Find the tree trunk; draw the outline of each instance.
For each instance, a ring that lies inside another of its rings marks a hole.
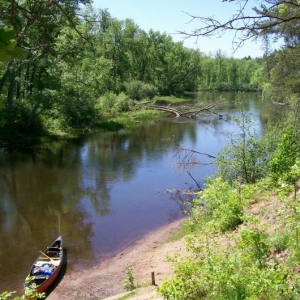
[[[13,105],[16,82],[15,79],[15,72],[13,68],[12,67],[9,71],[9,84],[7,96],[7,104],[8,120],[8,122],[11,118],[13,110]]]

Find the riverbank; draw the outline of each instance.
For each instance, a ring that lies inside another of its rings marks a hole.
[[[94,299],[101,299],[124,293],[123,282],[126,277],[125,268],[127,264],[131,264],[134,278],[139,285],[146,286],[151,286],[151,275],[153,271],[155,275],[155,284],[158,285],[162,282],[164,278],[171,276],[173,271],[172,267],[166,260],[167,255],[175,253],[179,253],[183,254],[185,250],[184,238],[174,241],[169,241],[170,237],[186,222],[186,217],[170,223],[147,235],[112,258],[104,261],[94,268],[71,274],[66,273],[57,286],[47,298],[47,300],[70,300],[75,299],[79,300]],[[156,291],[150,289],[147,293],[151,300]]]

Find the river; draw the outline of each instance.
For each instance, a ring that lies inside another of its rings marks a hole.
[[[232,123],[227,120],[226,115],[238,115],[239,111],[235,104],[236,93],[223,93],[224,102],[216,111],[224,116],[201,114],[197,119],[175,118],[166,118],[131,129],[127,129],[112,133],[102,133],[71,140],[60,140],[43,144],[33,149],[12,152],[0,149],[0,189],[1,193],[0,208],[0,292],[6,290],[22,291],[24,280],[34,259],[52,241],[61,233],[68,255],[67,272],[74,272],[94,266],[106,258],[115,254],[147,233],[171,221],[182,217],[186,201],[192,200],[192,196],[170,193],[167,189],[193,189],[197,187],[194,178],[203,188],[206,176],[212,176],[216,170],[213,164],[190,169],[190,174],[175,165],[184,157],[176,155],[175,143],[187,148],[215,155],[227,141],[225,132],[237,130]],[[272,104],[261,99],[258,94],[247,94],[246,112],[253,115],[255,128],[259,136],[263,134],[264,125],[276,112]],[[199,93],[192,102],[212,103],[221,97],[219,93]],[[204,155],[200,160],[205,163],[214,162]]]

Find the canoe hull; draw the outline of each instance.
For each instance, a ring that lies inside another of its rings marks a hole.
[[[40,254],[33,264],[30,269],[29,275],[32,279],[36,286],[35,291],[38,293],[42,293],[49,289],[56,279],[60,273],[63,265],[64,258],[63,243],[62,238],[60,235],[53,243],[44,250],[44,252],[40,251]]]
[[[39,286],[38,286],[36,290],[38,293],[42,293],[46,291],[46,290],[50,288],[50,287],[56,279],[58,276],[62,268],[62,263],[61,263],[52,275],[43,283]]]

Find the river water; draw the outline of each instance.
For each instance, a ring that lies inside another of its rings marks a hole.
[[[203,188],[206,176],[213,175],[216,169],[212,164],[199,167],[189,170],[190,174],[176,166],[185,153],[176,156],[175,143],[187,148],[214,155],[227,143],[225,132],[237,130],[232,123],[227,120],[226,115],[238,115],[239,111],[235,104],[236,93],[223,94],[225,101],[217,110],[224,116],[201,114],[197,119],[175,118],[166,118],[128,130],[128,129],[113,133],[103,133],[87,136],[83,138],[45,143],[41,146],[28,150],[9,152],[4,149],[0,150],[0,238],[0,292],[7,290],[22,291],[23,283],[31,264],[40,252],[61,233],[68,254],[67,273],[95,266],[104,259],[115,254],[147,233],[171,221],[182,217],[186,201],[192,200],[191,196],[169,193],[168,189],[193,189],[197,187],[195,179]],[[262,136],[265,123],[277,113],[271,103],[263,101],[257,94],[247,94],[248,101],[245,110],[255,118],[254,126],[258,134]],[[220,98],[220,93],[201,93],[196,96],[193,102],[212,103]],[[198,158],[204,163],[212,163],[213,159],[203,156]]]

